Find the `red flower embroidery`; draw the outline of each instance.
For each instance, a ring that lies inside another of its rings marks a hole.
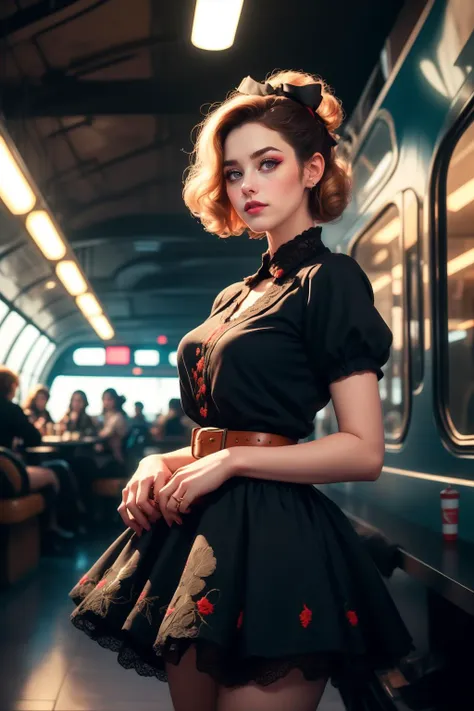
[[[194,369],[192,369],[192,374],[194,381],[197,381],[198,377],[198,374],[196,370]]]
[[[197,370],[198,372],[202,372],[204,367],[204,357],[201,357],[199,361],[197,363]]]
[[[88,582],[89,578],[87,574],[80,579],[79,584],[82,585]]]
[[[279,279],[280,278],[284,275],[284,271],[281,267],[274,272],[274,274],[275,278]]]
[[[312,612],[304,603],[303,607],[303,611],[300,613],[299,617],[301,624],[304,628],[308,627],[312,619]]]
[[[206,385],[204,384],[200,386],[199,393],[201,395],[205,395],[206,391]]]
[[[213,613],[214,611],[214,605],[205,597],[204,597],[197,601],[197,607],[200,614],[204,615],[208,615]]]
[[[105,580],[107,579],[101,579],[97,584],[96,588],[101,588],[105,586],[107,581]]]
[[[200,414],[203,418],[207,418],[208,411],[207,407],[201,407],[200,410]]]
[[[202,385],[204,381],[203,377],[199,377],[197,381],[197,383],[200,387]]]
[[[358,617],[355,611],[351,610],[350,610],[346,612],[346,616],[349,622],[352,626],[357,626],[358,624]]]
[[[166,617],[173,613],[175,609],[174,607],[172,608],[168,607],[165,614]]]
[[[198,347],[196,350],[196,357],[199,357],[201,353],[201,349]]]
[[[244,614],[243,611],[241,611],[238,618],[237,623],[237,629],[239,629],[242,627],[243,623],[243,618]]]

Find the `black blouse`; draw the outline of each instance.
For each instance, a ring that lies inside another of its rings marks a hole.
[[[178,365],[182,402],[185,413],[198,425],[281,434],[297,439],[305,438],[311,433],[316,412],[324,407],[330,399],[329,384],[341,377],[367,370],[375,371],[379,379],[383,376],[381,368],[388,360],[392,338],[390,330],[376,309],[371,284],[359,265],[349,256],[332,252],[321,242],[321,228],[315,226],[281,246],[271,258],[268,251],[262,256],[262,264],[257,273],[225,288],[216,298],[209,317],[184,337],[178,347]],[[268,277],[274,278],[266,292],[234,319],[229,319],[254,286]]]

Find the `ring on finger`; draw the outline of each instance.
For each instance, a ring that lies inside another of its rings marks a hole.
[[[181,510],[180,509],[180,506],[182,502],[184,499],[184,497],[177,497],[173,495],[172,494],[171,498],[178,502],[177,505],[177,511]]]

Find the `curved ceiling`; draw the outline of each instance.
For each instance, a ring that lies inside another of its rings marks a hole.
[[[402,0],[340,0],[335,2],[302,0],[245,0],[234,47],[224,52],[205,52],[190,45],[194,0],[167,3],[148,0],[6,0],[0,5],[0,34],[3,38],[3,61],[0,106],[10,133],[35,180],[71,244],[116,331],[117,340],[131,339],[138,343],[153,340],[158,332],[167,333],[172,344],[207,314],[214,295],[226,285],[256,270],[264,244],[243,237],[221,240],[204,232],[197,221],[188,215],[181,198],[182,178],[192,146],[192,129],[201,119],[206,105],[220,100],[248,73],[261,81],[273,68],[301,68],[323,76],[342,99],[347,116],[351,114],[402,5]],[[77,339],[92,337],[86,324],[77,330]]]

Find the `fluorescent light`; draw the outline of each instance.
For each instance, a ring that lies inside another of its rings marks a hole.
[[[372,287],[374,294],[391,284],[392,280],[391,274],[385,274],[378,278],[372,283]]]
[[[382,248],[377,251],[373,257],[372,262],[374,265],[378,265],[382,263],[389,257],[390,253],[388,249],[386,248]]]
[[[114,331],[104,314],[90,318],[90,322],[92,326],[101,339],[108,340],[114,337]]]
[[[102,313],[102,309],[94,295],[88,292],[80,295],[76,298],[76,303],[79,308],[87,318],[100,315]]]
[[[218,51],[228,49],[233,44],[244,0],[196,0],[196,4],[191,37],[192,44],[201,49],[212,51]]]
[[[474,319],[468,319],[468,320],[458,323],[457,328],[463,330],[470,330],[468,329],[474,328]]]
[[[71,260],[66,260],[58,263],[56,267],[56,274],[67,290],[72,296],[77,296],[87,290],[87,284],[76,263]]]
[[[160,361],[160,354],[157,350],[141,349],[134,352],[134,361],[137,366],[157,366]]]
[[[465,330],[453,330],[448,333],[448,342],[451,343],[459,341],[465,339],[467,336],[467,331]]]
[[[169,353],[168,360],[170,365],[176,367],[177,365],[177,352],[175,351],[173,351]]]
[[[101,366],[105,365],[106,359],[105,352],[105,348],[101,347],[82,347],[75,350],[73,354],[73,360],[76,365],[81,366]]]
[[[16,161],[13,155],[9,149],[4,138],[0,136],[0,197],[13,215],[22,215],[32,210],[36,202],[36,197]]]
[[[474,200],[474,177],[448,195],[447,200],[447,207],[450,212],[457,212],[459,211]]]
[[[372,244],[387,244],[400,235],[400,220],[398,216],[390,221],[387,225],[376,232],[371,240]]]
[[[447,274],[450,276],[459,271],[473,264],[474,262],[474,248],[467,251],[448,261],[447,266]]]
[[[51,260],[55,260],[62,259],[66,253],[66,247],[47,212],[43,210],[31,212],[26,219],[26,227],[31,236],[46,257]]]

